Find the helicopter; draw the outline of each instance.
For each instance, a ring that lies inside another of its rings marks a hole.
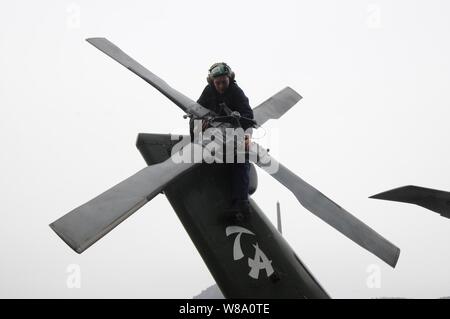
[[[446,218],[450,218],[450,192],[449,192],[412,185],[408,185],[393,189],[372,196],[369,198],[401,202],[415,204],[437,213]]]
[[[228,165],[215,161],[226,153],[221,147],[228,139],[215,140],[213,153],[210,148],[213,138],[191,140],[189,136],[181,135],[139,133],[136,145],[148,166],[89,201],[64,215],[49,225],[58,236],[77,253],[83,252],[160,193],[164,194],[173,208],[223,294],[227,298],[330,298],[329,295],[250,196],[250,218],[232,220],[228,219],[225,212],[231,197],[231,182]],[[256,166],[265,171],[282,185],[292,192],[301,205],[313,214],[351,240],[394,268],[399,258],[400,249],[277,161],[264,147],[252,141],[244,154],[251,161],[249,196],[254,193],[258,185]],[[114,44],[105,38],[88,38],[86,41],[140,77],[169,99],[184,112],[184,117],[208,121],[209,125],[222,133],[232,122],[249,121],[256,127],[260,127],[269,120],[278,119],[302,99],[301,95],[288,86],[253,109],[255,119],[248,119],[235,112],[222,117],[197,103],[175,89],[136,61]],[[206,150],[207,156],[201,160],[192,160],[192,154],[205,154]],[[233,149],[242,150],[243,144],[241,140]]]

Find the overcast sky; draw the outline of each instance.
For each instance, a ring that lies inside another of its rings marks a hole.
[[[333,298],[369,298],[383,296],[431,298],[450,295],[450,221],[417,206],[367,199],[371,195],[395,187],[411,184],[450,191],[450,93],[450,3],[446,1],[367,1],[363,0],[323,1],[2,1],[0,5],[0,215],[0,297],[57,297],[190,298],[215,282],[165,197],[161,194],[81,255],[76,254],[51,231],[48,224],[144,167],[145,163],[134,145],[138,132],[188,133],[188,124],[177,107],[148,84],[84,41],[88,37],[106,37],[170,84],[193,99],[197,99],[206,83],[207,68],[214,62],[225,61],[236,71],[236,79],[254,107],[287,85],[305,97],[280,120],[268,122],[258,136],[264,135],[276,158],[300,176],[401,248],[399,264],[393,269],[343,236],[301,207],[293,195],[264,172],[259,170],[259,187],[253,197],[271,220],[275,222],[277,199],[281,202],[284,237]],[[70,288],[70,276],[80,270],[81,288]],[[379,273],[379,286],[367,284],[373,273]]]

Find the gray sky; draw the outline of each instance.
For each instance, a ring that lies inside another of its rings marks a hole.
[[[260,183],[254,198],[271,220],[275,221],[277,199],[281,202],[285,238],[329,293],[334,298],[392,296],[433,298],[450,294],[450,251],[450,221],[416,206],[372,200],[368,196],[394,187],[411,184],[450,191],[449,107],[450,67],[450,5],[448,1],[232,1],[2,1],[0,5],[0,168],[1,211],[0,236],[0,297],[85,297],[190,298],[212,284],[213,279],[166,199],[161,194],[83,254],[78,256],[49,229],[49,223],[142,168],[145,164],[134,144],[138,132],[187,133],[187,122],[178,108],[146,83],[84,41],[88,37],[106,37],[180,91],[196,100],[203,88],[208,67],[215,62],[224,60],[235,70],[237,81],[255,106],[288,84],[305,98],[280,120],[264,125],[275,157],[300,176],[401,248],[402,252],[396,269],[392,269],[313,216],[300,205],[292,194],[263,172],[259,172]],[[71,265],[79,265],[81,288],[68,288],[67,281],[72,273]],[[380,273],[379,287],[371,287],[367,282],[375,269]]]

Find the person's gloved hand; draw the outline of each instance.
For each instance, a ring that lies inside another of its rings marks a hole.
[[[247,134],[245,134],[245,151],[248,152],[249,150],[250,145],[251,141],[251,135]]]
[[[206,127],[207,129],[209,122],[208,124],[208,120],[203,119],[202,122],[202,131],[206,130]]]

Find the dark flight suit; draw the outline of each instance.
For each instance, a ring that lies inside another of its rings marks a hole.
[[[238,111],[241,116],[253,119],[253,112],[249,104],[249,100],[244,93],[241,88],[237,85],[235,81],[230,80],[230,84],[224,94],[219,94],[213,84],[208,84],[204,89],[200,97],[197,102],[204,107],[209,109],[221,115],[226,115],[219,104],[225,103],[227,107],[233,111]],[[245,163],[232,163],[227,165],[231,165],[232,191],[232,201],[231,206],[236,209],[242,202],[248,200],[249,180],[249,175],[250,165],[247,159]],[[247,123],[242,123],[242,128],[245,130],[251,126]],[[191,138],[193,135],[193,123],[191,123],[190,132],[191,130]]]

